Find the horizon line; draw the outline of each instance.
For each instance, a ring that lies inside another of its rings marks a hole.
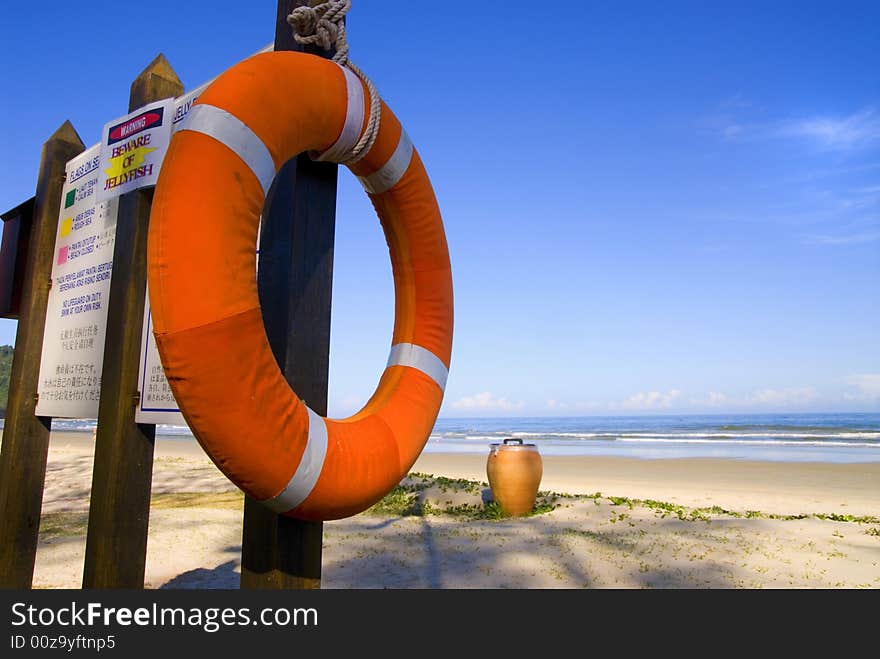
[[[880,410],[850,411],[805,411],[799,411],[721,412],[658,412],[654,411],[638,412],[632,412],[624,414],[605,413],[599,414],[544,414],[522,415],[473,415],[457,416],[439,415],[437,420],[478,419],[527,419],[544,418],[627,417],[641,417],[652,416],[656,417],[687,416],[745,416],[818,415],[826,416],[839,415],[880,415]]]

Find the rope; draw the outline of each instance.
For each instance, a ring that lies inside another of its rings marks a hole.
[[[363,134],[342,164],[352,165],[366,155],[372,147],[377,136],[381,117],[381,99],[373,83],[349,58],[349,48],[346,36],[344,17],[351,7],[351,0],[330,0],[313,6],[298,6],[287,17],[287,22],[293,27],[295,41],[302,45],[316,45],[327,51],[335,46],[336,52],[332,60],[342,66],[346,66],[362,80],[366,86],[370,97],[370,110],[368,122]]]

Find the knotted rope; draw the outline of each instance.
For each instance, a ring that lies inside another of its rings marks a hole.
[[[301,6],[294,9],[287,17],[287,22],[293,27],[295,41],[302,45],[316,45],[327,51],[335,46],[336,52],[332,59],[342,66],[346,66],[362,80],[368,89],[370,100],[370,113],[365,131],[342,164],[353,164],[369,152],[377,136],[381,117],[381,100],[375,87],[368,77],[350,60],[344,20],[345,15],[351,7],[351,0],[329,0],[315,6]]]

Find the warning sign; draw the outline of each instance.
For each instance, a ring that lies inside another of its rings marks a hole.
[[[104,127],[101,144],[98,187],[98,200],[104,201],[142,187],[155,185],[164,156],[170,140],[172,121],[175,105],[175,99],[167,99],[143,107],[123,117],[107,123]]]

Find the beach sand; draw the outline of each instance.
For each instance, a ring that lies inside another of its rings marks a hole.
[[[490,496],[487,486],[412,476],[404,482],[408,489],[379,510],[324,524],[322,583],[323,588],[880,588],[880,463],[844,464],[757,462],[712,459],[646,460],[625,458],[545,456],[541,490],[569,495],[541,498],[555,509],[525,518],[486,519],[475,513]],[[193,441],[159,438],[156,445],[146,579],[148,588],[238,588],[240,566],[242,497]],[[43,588],[79,588],[81,583],[94,444],[89,434],[52,432],[34,585]],[[412,472],[484,482],[486,455],[429,454],[422,454]]]

